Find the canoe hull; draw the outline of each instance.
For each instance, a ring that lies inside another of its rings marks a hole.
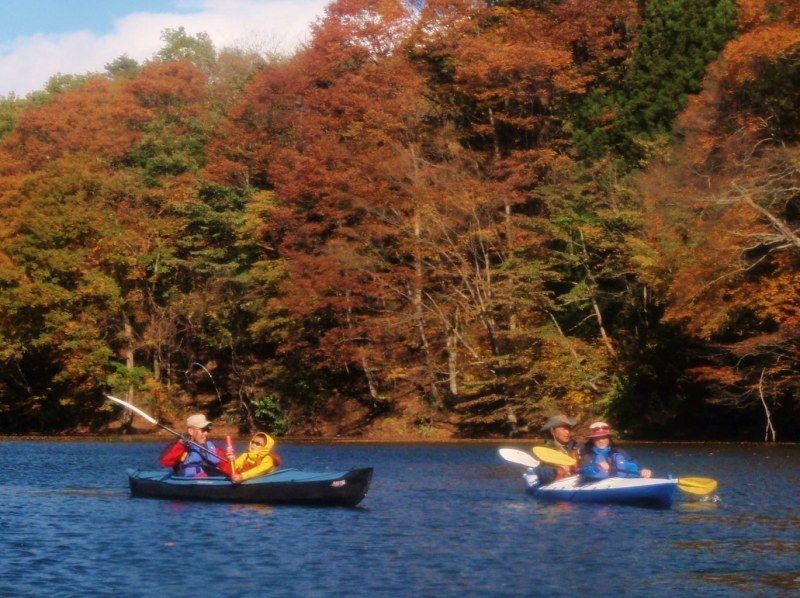
[[[653,478],[613,478],[584,484],[580,483],[578,477],[574,476],[545,485],[538,485],[535,475],[525,474],[526,490],[541,500],[594,503],[623,504],[659,508],[671,508],[677,493],[677,480]]]
[[[187,478],[160,471],[128,470],[131,495],[137,497],[201,501],[218,501],[244,503],[355,506],[362,500],[367,493],[373,472],[371,467],[340,472],[315,473],[299,471],[295,469],[286,469],[239,484],[233,484],[226,477]]]

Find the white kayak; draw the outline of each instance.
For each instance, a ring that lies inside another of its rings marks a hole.
[[[664,508],[670,508],[676,497],[678,486],[678,479],[650,478],[626,478],[614,477],[592,482],[581,482],[578,476],[572,476],[541,486],[534,471],[530,470],[523,475],[527,491],[538,498],[555,501],[626,504]]]

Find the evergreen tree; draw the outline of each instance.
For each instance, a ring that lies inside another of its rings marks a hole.
[[[586,158],[597,159],[610,149],[622,155],[630,167],[646,163],[661,148],[669,144],[669,133],[675,118],[685,106],[689,95],[699,93],[707,66],[737,31],[737,10],[735,0],[650,0],[645,7],[642,25],[637,35],[637,46],[629,67],[622,78],[601,81],[577,110],[573,139],[578,151]]]
[[[646,158],[648,142],[668,133],[677,114],[685,107],[688,95],[699,93],[707,64],[713,60],[724,45],[736,33],[737,13],[735,0],[652,0],[646,4],[644,20],[633,62],[626,78],[624,104],[616,121],[617,142],[622,153],[632,159]]]

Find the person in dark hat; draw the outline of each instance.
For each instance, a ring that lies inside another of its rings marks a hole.
[[[651,469],[641,468],[622,451],[613,445],[611,439],[612,434],[610,426],[606,422],[598,421],[590,425],[587,442],[581,455],[580,476],[585,481],[595,481],[605,479],[609,477],[648,478],[652,475]]]
[[[549,431],[551,436],[546,445],[551,448],[574,458],[577,464],[572,467],[555,467],[547,465],[542,465],[537,468],[537,474],[542,484],[546,484],[558,479],[577,473],[579,457],[583,447],[580,443],[572,438],[572,429],[576,423],[575,419],[562,414],[558,414],[550,417],[540,430],[544,432]]]

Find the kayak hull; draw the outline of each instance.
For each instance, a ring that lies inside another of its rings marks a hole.
[[[355,506],[363,499],[368,490],[373,472],[372,468],[353,469],[348,471],[315,473],[291,469],[285,469],[234,485],[228,478],[220,476],[201,478],[189,478],[162,471],[145,471],[128,469],[128,474],[131,496],[138,497],[200,501],[218,501],[244,503]]]
[[[542,500],[592,503],[623,504],[667,509],[671,507],[677,494],[677,480],[657,478],[612,478],[583,484],[576,475],[544,485],[539,485],[536,476],[527,472],[524,476],[527,491]]]

